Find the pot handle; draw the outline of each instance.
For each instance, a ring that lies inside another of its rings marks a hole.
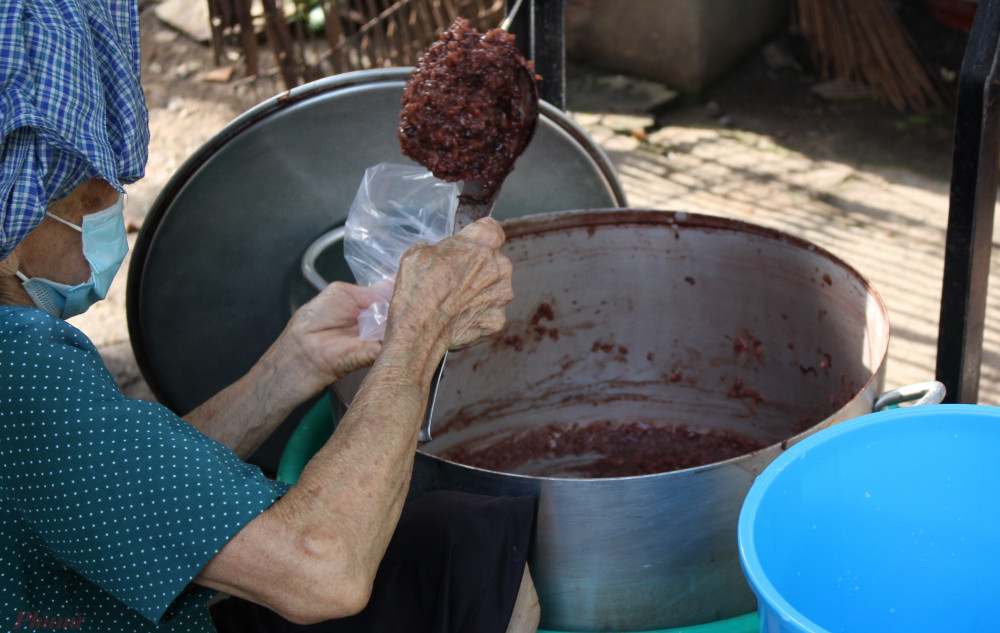
[[[303,275],[317,291],[321,291],[330,283],[317,272],[315,263],[320,254],[333,244],[344,239],[344,235],[346,230],[344,226],[340,226],[319,236],[305,251],[301,260],[301,271]]]
[[[938,381],[929,381],[905,386],[885,392],[876,400],[873,410],[878,411],[901,403],[913,401],[913,406],[921,405],[940,404],[944,399],[946,392],[945,385]]]

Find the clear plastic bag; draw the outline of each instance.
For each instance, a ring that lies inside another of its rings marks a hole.
[[[358,284],[375,290],[383,297],[359,315],[360,337],[364,340],[382,340],[394,282],[400,260],[405,251],[417,242],[435,243],[452,233],[459,192],[458,185],[437,179],[423,167],[381,163],[367,169],[349,212],[345,228],[344,244],[345,258]]]

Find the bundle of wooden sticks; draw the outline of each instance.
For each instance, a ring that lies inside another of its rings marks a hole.
[[[897,13],[887,0],[796,0],[796,20],[804,38],[810,43],[824,77],[849,81],[867,86],[876,97],[884,99],[897,109],[924,112],[933,107],[942,105],[941,90],[923,64],[916,45]]]

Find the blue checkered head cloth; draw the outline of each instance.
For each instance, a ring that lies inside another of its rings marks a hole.
[[[119,190],[143,176],[148,152],[148,116],[140,80],[139,26],[137,0],[0,0],[0,261],[40,222],[49,203],[64,197],[87,178],[102,178]]]

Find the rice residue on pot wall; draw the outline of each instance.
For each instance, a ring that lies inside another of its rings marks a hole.
[[[722,461],[758,450],[767,446],[761,441],[734,433],[716,430],[700,431],[677,425],[661,425],[646,421],[619,422],[608,420],[586,424],[555,423],[493,437],[484,447],[482,439],[454,446],[440,454],[442,458],[469,466],[495,471],[535,476],[589,478],[629,477],[674,471]]]

